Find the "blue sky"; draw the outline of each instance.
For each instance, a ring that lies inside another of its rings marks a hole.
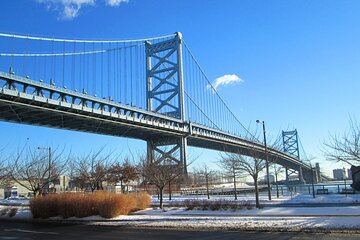
[[[269,137],[274,139],[283,130],[297,128],[304,148],[308,156],[316,157],[323,167],[330,169],[335,166],[324,161],[321,150],[323,141],[332,133],[341,133],[347,128],[349,117],[359,118],[359,111],[357,105],[360,86],[360,1],[261,1],[251,0],[247,1],[229,0],[225,1],[205,0],[192,1],[188,0],[132,0],[126,1],[106,0],[15,0],[13,1],[0,1],[0,7],[3,11],[0,20],[0,32],[59,37],[94,39],[117,39],[138,38],[165,35],[180,31],[212,82],[224,75],[235,74],[241,78],[243,82],[229,86],[219,86],[218,91],[244,125],[256,129],[255,119],[265,120]],[[83,133],[5,123],[0,123],[3,134],[0,141],[1,145],[8,146],[8,151],[26,143],[36,146],[65,146],[76,151],[86,151],[98,145],[109,145],[110,149],[127,152],[130,147],[136,152],[145,152],[145,144],[135,140],[109,137]],[[193,154],[200,155],[198,161],[207,161],[216,162],[219,153],[197,149]]]

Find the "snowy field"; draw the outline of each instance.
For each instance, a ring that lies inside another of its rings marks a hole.
[[[345,203],[360,203],[360,194],[348,194],[347,196],[344,194],[330,194],[318,195],[314,198],[309,194],[296,194],[292,196],[281,196],[277,198],[273,195],[270,202],[267,195],[260,195],[260,200],[261,204],[270,205],[278,205],[284,204],[288,205],[295,204],[293,205],[306,204],[323,204],[330,203],[328,204]],[[173,196],[171,201],[167,195],[163,199],[164,205],[181,205],[187,200],[207,200],[207,196],[201,195],[196,196]],[[245,196],[238,196],[237,202],[247,202],[255,205],[255,198],[253,194],[249,194]],[[211,196],[209,201],[216,201],[220,200],[233,201],[235,202],[233,194],[232,196]],[[152,204],[155,205],[160,203],[156,196],[152,196]]]
[[[128,216],[121,216],[111,219],[105,219],[98,216],[94,216],[83,218],[70,218],[65,221],[71,221],[84,222],[88,224],[142,227],[202,229],[226,229],[231,230],[240,229],[255,230],[300,231],[307,230],[326,231],[330,230],[341,231],[360,231],[360,206],[338,206],[328,207],[326,203],[360,203],[360,195],[338,195],[334,194],[318,196],[314,199],[309,195],[298,195],[271,200],[271,204],[284,204],[284,206],[278,205],[268,205],[261,209],[251,208],[249,209],[245,208],[234,210],[219,210],[215,211],[207,210],[193,210],[189,211],[182,207],[171,207],[175,203],[180,204],[190,197],[175,197],[170,201],[165,199],[169,205],[163,211],[155,207],[136,212]],[[0,218],[28,220],[32,220],[31,212],[27,206],[8,206],[2,205],[0,208]],[[322,203],[322,207],[291,206],[293,204],[310,203]],[[240,197],[238,201],[253,201],[253,197]],[[212,198],[211,201],[216,201],[220,199],[233,200],[233,197],[222,197],[220,198]],[[11,208],[17,208],[15,215],[9,218],[9,215]],[[63,220],[60,216],[50,219],[54,221]],[[157,204],[157,198],[153,197],[153,204]],[[260,202],[268,203],[265,197]],[[199,200],[206,198],[204,197],[194,197]],[[16,199],[11,201],[16,204]],[[21,200],[22,205],[25,202]]]

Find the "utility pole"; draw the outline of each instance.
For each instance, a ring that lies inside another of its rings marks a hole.
[[[268,199],[271,200],[271,187],[270,182],[269,167],[268,152],[266,138],[266,134],[265,123],[264,121],[256,120],[257,123],[261,123],[263,128],[264,145],[265,149],[266,165],[266,173],[267,179],[268,195]]]

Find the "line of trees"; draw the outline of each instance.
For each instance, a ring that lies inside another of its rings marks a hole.
[[[48,188],[50,184],[59,179],[60,175],[66,175],[70,177],[74,186],[82,190],[96,191],[104,189],[103,182],[115,185],[120,182],[121,192],[127,192],[129,182],[139,179],[147,183],[152,184],[159,190],[160,200],[160,207],[163,208],[163,194],[165,186],[170,184],[173,181],[182,177],[183,166],[174,164],[159,164],[157,160],[150,161],[145,157],[139,157],[139,161],[135,163],[128,158],[122,159],[111,152],[105,152],[102,148],[97,151],[78,156],[68,153],[63,150],[56,149],[48,153],[34,149],[28,149],[20,151],[7,159],[1,161],[0,166],[0,186],[9,186],[11,182],[15,182],[32,192],[35,196],[41,194]],[[248,150],[251,156],[245,156],[240,154],[226,153],[221,155],[218,164],[231,178],[233,183],[235,198],[236,201],[238,199],[236,182],[239,177],[250,176],[253,180],[255,191],[256,207],[259,207],[259,190],[258,186],[259,178],[259,174],[264,171],[266,164],[265,160],[261,159],[251,145]],[[360,165],[360,126],[357,121],[351,119],[348,130],[341,135],[333,134],[324,144],[324,151],[326,156],[329,160],[346,163],[353,165]],[[195,173],[204,179],[208,198],[210,198],[209,191],[209,180],[214,173],[205,163],[199,168],[195,170]],[[279,167],[274,167],[276,179],[281,171]]]
[[[9,187],[13,181],[33,193],[34,196],[40,195],[48,190],[51,184],[59,181],[61,175],[65,175],[69,176],[73,187],[83,190],[94,191],[103,189],[103,182],[107,182],[114,185],[120,182],[122,193],[128,188],[128,183],[140,178],[138,167],[127,158],[123,160],[111,153],[105,153],[104,148],[99,149],[98,151],[75,157],[70,153],[66,154],[64,150],[61,151],[58,149],[53,150],[49,149],[49,153],[45,153],[36,149],[29,148],[18,152],[16,155],[8,157],[0,163],[0,183],[1,187]]]

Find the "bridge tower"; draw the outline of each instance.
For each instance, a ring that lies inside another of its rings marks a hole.
[[[293,156],[300,160],[299,146],[298,139],[298,134],[296,129],[292,131],[282,131],[283,144],[284,152],[288,153],[288,154]],[[299,180],[302,182],[304,182],[302,170],[302,169],[299,165],[298,174]],[[289,171],[290,170],[286,169],[286,181],[288,181],[289,177]]]
[[[184,96],[183,68],[182,61],[182,37],[181,33],[177,32],[174,38],[155,43],[146,42],[146,76],[147,92],[146,96],[147,100],[147,110],[157,113],[177,118],[184,122],[186,121],[185,111]],[[183,167],[183,171],[186,176],[187,172],[187,166],[186,162],[187,150],[187,141],[185,137],[177,138],[156,139],[152,138],[147,140],[147,153],[148,161],[155,162],[159,164],[174,165],[179,165]]]

